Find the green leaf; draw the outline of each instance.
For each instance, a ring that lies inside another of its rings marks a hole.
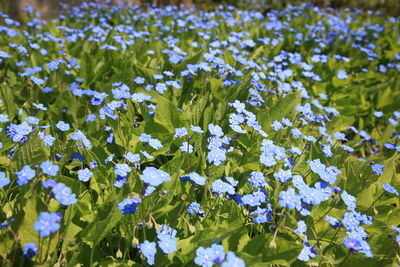
[[[275,105],[268,110],[260,112],[257,118],[264,130],[270,129],[270,125],[276,120],[280,121],[284,117],[289,117],[289,119],[294,115],[295,111],[295,106],[300,103],[301,99],[300,98],[300,92],[294,92],[296,93],[291,93],[282,98],[277,101]],[[289,115],[292,113],[291,117]]]
[[[86,226],[81,235],[82,240],[87,244],[92,247],[96,246],[99,242],[107,236],[112,229],[119,223],[123,216],[120,211],[118,207],[117,202],[106,202],[100,209],[98,219]]]
[[[30,133],[32,134],[28,137],[28,141],[18,148],[17,149],[14,155],[13,162],[13,166],[14,170],[19,170],[25,165],[33,165],[38,164],[42,162],[49,157],[49,150],[43,146],[43,141],[39,139],[39,135],[35,133]]]

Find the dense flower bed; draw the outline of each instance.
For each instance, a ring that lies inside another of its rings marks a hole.
[[[1,135],[0,172],[0,259],[4,265],[15,266],[29,262],[52,265],[113,266],[149,265],[164,266],[234,266],[301,265],[385,266],[398,264],[400,235],[399,185],[400,53],[399,17],[357,10],[318,9],[309,5],[294,6],[268,12],[246,11],[223,5],[213,12],[173,7],[160,8],[86,3],[80,6],[64,9],[57,19],[42,21],[29,7],[20,23],[0,13],[0,111]]]

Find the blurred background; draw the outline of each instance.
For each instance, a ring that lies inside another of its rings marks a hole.
[[[193,4],[203,9],[211,9],[220,4],[226,4],[235,6],[239,8],[257,8],[266,10],[271,9],[279,9],[284,7],[288,4],[293,4],[305,2],[310,2],[320,7],[347,8],[358,8],[366,10],[379,10],[391,16],[400,16],[400,0],[311,0],[307,1],[303,0],[111,0],[111,2],[128,2],[140,5],[155,4],[159,6],[171,5],[180,5],[189,6]],[[9,14],[14,18],[18,18],[21,13],[24,6],[31,6],[41,13],[43,18],[50,18],[56,16],[60,7],[59,3],[65,3],[71,5],[76,5],[85,1],[83,0],[0,0],[0,10],[5,13]]]

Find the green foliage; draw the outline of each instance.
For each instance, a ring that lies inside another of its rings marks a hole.
[[[280,11],[239,11],[226,6],[213,11],[120,7],[98,4],[88,4],[64,12],[62,17],[42,23],[29,12],[21,24],[1,18],[0,58],[0,104],[1,126],[0,172],[11,181],[0,188],[0,258],[3,266],[145,266],[148,262],[143,249],[137,246],[146,241],[158,242],[154,266],[193,266],[200,247],[209,248],[214,244],[222,244],[225,253],[232,251],[249,266],[394,266],[398,264],[400,252],[394,227],[400,225],[399,196],[381,186],[387,184],[399,189],[399,113],[400,109],[399,40],[399,19],[372,13],[311,9],[304,6],[288,7]],[[33,227],[42,212],[57,213],[60,227],[46,237]],[[160,230],[166,226],[176,230],[176,251],[164,255],[159,240]],[[160,179],[161,174],[145,177],[144,173],[153,167],[166,173],[169,179],[152,188],[147,181]],[[367,247],[347,249],[343,244],[350,235],[363,234],[367,236],[358,238]],[[268,185],[256,186],[248,180],[256,172],[261,173]],[[29,166],[36,174],[22,185],[20,171]],[[23,258],[26,243],[36,243],[39,253]],[[136,197],[141,199],[127,212],[122,210],[120,203]],[[223,180],[235,193],[218,193],[215,185]],[[245,201],[258,193],[268,197],[255,206]],[[41,166],[46,160],[59,167],[55,176]],[[49,178],[71,190],[57,195]],[[321,170],[326,167],[338,170],[332,183]],[[191,172],[205,178],[205,183],[186,181]],[[281,195],[291,189],[297,194],[286,203]],[[193,213],[187,208],[193,203],[199,203],[203,212]],[[326,215],[339,219],[340,227],[329,225]],[[73,195],[77,203],[63,204],[61,199]],[[351,226],[343,222],[349,214],[357,217]],[[63,60],[55,70],[47,64],[56,59]],[[355,197],[356,208],[352,208],[345,192]],[[290,171],[290,177],[285,181],[278,175],[283,171]],[[140,160],[132,162],[127,153],[139,154]],[[71,127],[64,131],[57,126],[61,120]],[[21,74],[35,67],[42,67],[37,73]],[[84,170],[93,173],[87,180],[81,177]],[[347,77],[342,79],[337,73],[345,69]],[[312,168],[313,160],[320,160],[322,165]],[[303,231],[297,230],[302,221],[308,228]],[[185,128],[189,133],[179,136],[179,128]],[[16,125],[29,128],[27,133],[14,127]],[[301,138],[292,133],[295,129],[301,130]],[[260,219],[258,207],[263,210],[265,217]],[[43,80],[43,84],[35,82],[33,76]],[[199,126],[205,133],[201,133],[192,126]],[[382,173],[373,168],[383,165]],[[304,260],[304,251],[308,252],[309,259]],[[299,176],[306,186],[300,187]]]

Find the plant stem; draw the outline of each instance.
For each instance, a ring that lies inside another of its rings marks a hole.
[[[370,210],[375,203],[386,193],[384,191],[378,198],[373,201],[369,207],[365,212],[366,213]]]

